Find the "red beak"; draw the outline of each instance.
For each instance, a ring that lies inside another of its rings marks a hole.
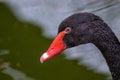
[[[64,50],[66,48],[64,43],[63,42],[63,38],[65,34],[65,32],[63,31],[59,33],[54,40],[46,52],[44,53],[43,54],[40,59],[41,64],[42,63],[47,60],[58,54]]]

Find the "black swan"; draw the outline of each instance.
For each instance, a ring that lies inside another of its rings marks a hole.
[[[92,43],[100,50],[106,61],[109,67],[113,80],[120,80],[120,43],[119,41],[108,25],[99,17],[91,13],[76,13],[69,17],[64,20],[60,25],[58,30],[58,34],[51,45],[50,46],[48,50],[41,56],[40,61],[43,62],[54,56],[64,50],[68,48],[70,48],[81,44]]]

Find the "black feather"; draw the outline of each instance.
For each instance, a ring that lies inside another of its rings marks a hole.
[[[71,33],[67,34],[63,39],[64,42],[68,48],[76,46],[81,44],[92,43],[100,50],[104,57],[108,65],[111,72],[111,74],[113,78],[113,80],[120,80],[120,43],[115,35],[108,25],[99,17],[91,13],[78,13],[76,14],[75,14],[65,19],[60,25],[58,31],[58,33],[64,30],[65,28],[70,27],[71,29]]]

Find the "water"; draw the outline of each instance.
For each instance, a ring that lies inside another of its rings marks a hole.
[[[35,5],[37,4],[31,2],[31,4],[24,2],[25,6],[24,6],[19,2],[23,7],[23,8],[13,6],[15,9],[16,7],[18,12],[13,11],[15,12],[14,13],[6,6],[1,3],[0,6],[0,10],[2,11],[0,14],[0,66],[0,80],[46,80],[50,79],[55,80],[55,79],[59,80],[63,80],[67,79],[72,80],[79,80],[77,79],[86,80],[106,80],[106,75],[104,74],[97,73],[90,69],[95,69],[100,72],[104,71],[108,71],[105,65],[103,65],[95,64],[99,62],[94,62],[97,61],[101,61],[101,63],[105,64],[103,60],[99,59],[99,54],[95,54],[95,56],[88,59],[90,54],[95,53],[99,53],[99,51],[92,45],[79,46],[80,50],[80,51],[76,48],[74,48],[69,51],[67,51],[67,56],[63,55],[59,55],[43,64],[40,64],[39,59],[40,55],[46,50],[50,43],[51,43],[52,39],[43,36],[43,32],[45,36],[54,37],[57,32],[57,27],[62,20],[63,19],[69,15],[75,12],[86,11],[90,11],[95,13],[102,17],[111,27],[115,32],[118,37],[119,31],[119,22],[118,17],[119,17],[118,13],[120,12],[119,7],[118,0],[112,2],[108,0],[105,1],[104,3],[110,7],[106,9],[106,5],[105,7],[102,2],[97,1],[96,4],[90,3],[93,5],[92,6],[83,0],[83,4],[79,6],[80,2],[77,5],[77,0],[73,3],[71,3],[69,0],[68,3],[64,1],[65,5],[56,0],[54,3],[58,3],[60,4],[58,4],[54,5],[54,7],[52,2],[48,1],[42,1],[41,6],[39,2],[40,1],[35,0],[35,2],[39,5]],[[37,23],[37,25],[35,24],[30,23],[26,22],[23,22],[24,18],[27,20]],[[23,16],[21,17],[17,17],[13,14],[18,13]],[[44,9],[43,5],[49,5]],[[70,7],[67,7],[72,4],[76,4]],[[49,11],[47,13],[46,10],[48,7]],[[55,13],[51,11],[55,9]],[[93,59],[97,56],[97,60]],[[87,66],[90,68],[83,66],[83,64]],[[20,13],[19,12],[21,11],[20,10],[24,12]],[[78,52],[82,53],[78,55]],[[83,7],[81,8],[76,8],[78,7]],[[67,59],[65,58],[69,59],[71,60],[65,60]],[[94,63],[87,62],[90,61]],[[88,65],[85,64],[91,63]],[[88,5],[87,7],[84,5]],[[40,25],[42,26],[38,26],[38,24]],[[75,53],[74,55],[71,53]],[[32,5],[32,7],[29,6]],[[109,6],[112,5],[112,7]],[[63,7],[60,6],[62,5]],[[99,7],[94,7],[97,6]],[[112,12],[110,11],[113,10]],[[54,27],[54,32],[53,30]],[[77,64],[79,63],[80,65]]]

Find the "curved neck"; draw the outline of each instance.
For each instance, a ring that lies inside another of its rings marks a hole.
[[[109,67],[111,74],[113,78],[113,80],[120,80],[120,43],[116,37],[115,36],[114,34],[112,37],[107,35],[105,36],[105,35],[98,38],[100,39],[96,39],[94,43],[100,50],[102,53]]]

